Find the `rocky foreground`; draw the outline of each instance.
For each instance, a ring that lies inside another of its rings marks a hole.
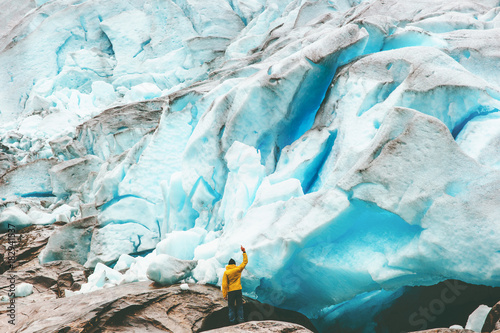
[[[92,293],[75,295],[70,297],[47,300],[42,302],[28,298],[19,300],[16,326],[8,328],[8,332],[175,332],[200,332],[210,330],[214,332],[254,331],[259,332],[312,332],[304,327],[314,328],[307,318],[297,313],[272,307],[268,305],[247,299],[245,306],[247,319],[259,320],[270,319],[275,321],[262,323],[254,321],[233,327],[227,330],[217,328],[228,326],[226,303],[217,287],[206,285],[190,285],[188,290],[184,290],[178,285],[163,287],[156,287],[151,282],[144,281],[103,289]],[[280,320],[291,320],[297,323],[277,322]]]
[[[15,276],[15,284],[30,283],[33,287],[33,293],[26,297],[16,297],[15,326],[8,324],[7,303],[0,303],[0,332],[67,332],[200,332],[204,331],[221,332],[316,332],[315,328],[307,317],[297,312],[276,308],[249,298],[245,298],[245,315],[248,322],[228,328],[227,302],[223,298],[219,288],[211,285],[191,285],[181,288],[179,284],[167,286],[156,285],[150,281],[135,282],[84,294],[74,294],[65,298],[66,293],[80,290],[82,284],[86,283],[91,271],[75,261],[67,260],[59,260],[44,264],[39,264],[38,255],[47,243],[50,235],[59,225],[34,226],[23,229],[19,235],[19,250],[17,254],[17,264],[14,271],[8,270],[6,255],[2,246],[0,250],[0,289],[4,295],[9,288],[11,276]],[[1,243],[6,243],[7,233],[0,236]]]

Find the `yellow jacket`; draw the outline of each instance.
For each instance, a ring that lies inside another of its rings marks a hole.
[[[223,276],[222,283],[222,287],[223,297],[226,298],[228,294],[228,292],[236,290],[242,290],[241,281],[241,275],[243,270],[248,262],[248,258],[246,252],[243,252],[243,262],[239,266],[233,265],[227,265]]]

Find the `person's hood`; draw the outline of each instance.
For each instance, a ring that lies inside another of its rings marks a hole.
[[[238,267],[234,264],[230,264],[232,265],[227,265],[226,268],[226,270],[230,270],[235,268]]]

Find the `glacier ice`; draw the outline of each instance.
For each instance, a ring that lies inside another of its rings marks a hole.
[[[63,226],[54,232],[49,239],[47,244],[40,254],[39,259],[40,263],[46,263],[51,261],[67,259],[68,260],[72,260],[82,265],[87,261],[88,254],[90,249],[93,232],[98,223],[94,215],[79,220],[73,221]]]
[[[15,293],[16,297],[24,297],[28,296],[33,293],[33,285],[28,283],[21,283],[17,285],[15,289]]]
[[[19,208],[14,206],[15,207],[11,207],[4,209],[0,215],[0,231],[5,232],[9,229],[9,225],[14,226],[17,230],[22,228],[34,224],[32,218]]]
[[[182,260],[192,260],[194,257],[194,251],[196,247],[202,243],[207,233],[205,229],[199,228],[194,228],[184,231],[176,231],[166,234],[165,238],[156,245],[156,253],[169,255]]]
[[[472,313],[469,316],[466,324],[465,329],[469,329],[475,332],[481,332],[486,319],[491,309],[489,306],[482,304]]]
[[[135,261],[135,259],[131,256],[127,254],[121,254],[119,258],[113,268],[114,269],[118,271],[126,270],[130,268],[131,266]]]
[[[160,284],[173,284],[188,277],[192,270],[196,265],[196,261],[190,260],[181,260],[166,254],[158,254],[152,261],[149,265],[147,270],[147,274],[148,278]]]
[[[498,287],[499,267],[500,147],[499,115],[500,103],[499,47],[500,9],[497,0],[429,0],[413,1],[391,0],[261,0],[201,1],[185,0],[145,1],[54,0],[50,1],[20,1],[10,7],[0,6],[0,62],[0,177],[0,233],[9,222],[19,228],[33,224],[67,223],[54,232],[39,258],[42,263],[69,258],[95,270],[81,292],[149,278],[161,283],[191,282],[219,284],[227,259],[238,258],[241,243],[249,251],[249,263],[242,277],[245,292],[267,302],[300,311],[319,320],[330,321],[360,304],[390,303],[399,287],[435,284],[448,278]]]
[[[88,278],[88,282],[82,285],[81,290],[76,293],[84,293],[93,291],[108,286],[112,286],[120,284],[123,280],[123,275],[115,270],[112,269],[101,263],[96,264],[94,272]]]

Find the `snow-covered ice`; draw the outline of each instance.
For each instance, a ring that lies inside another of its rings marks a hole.
[[[5,232],[9,223],[21,228],[34,224],[67,223],[54,232],[39,258],[42,263],[68,258],[95,270],[81,292],[150,278],[160,283],[191,282],[218,284],[229,257],[239,260],[239,245],[248,249],[249,263],[242,277],[245,292],[269,303],[300,311],[319,320],[329,320],[369,297],[372,303],[405,286],[430,285],[449,279],[499,287],[500,143],[500,8],[497,0],[366,0],[267,0],[196,1],[188,0],[145,1],[51,0],[0,6],[0,66],[0,221],[0,232]]]

